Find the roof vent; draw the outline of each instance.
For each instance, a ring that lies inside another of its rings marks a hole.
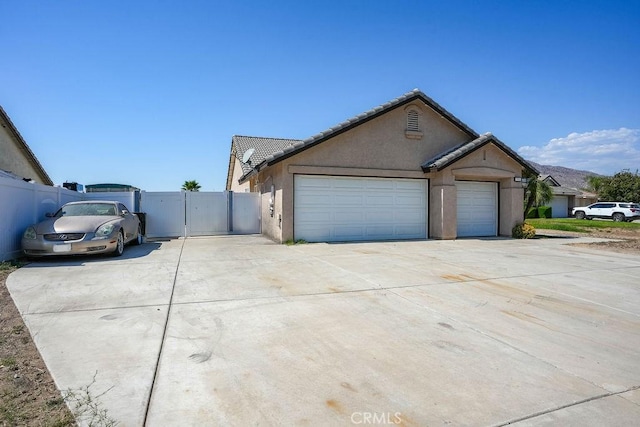
[[[407,123],[405,132],[405,136],[410,139],[422,139],[423,134],[420,129],[419,118],[419,112],[414,109],[409,109],[407,112]]]

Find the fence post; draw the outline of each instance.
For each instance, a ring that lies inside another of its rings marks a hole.
[[[233,191],[228,191],[227,194],[227,215],[228,223],[227,230],[229,233],[233,232]]]

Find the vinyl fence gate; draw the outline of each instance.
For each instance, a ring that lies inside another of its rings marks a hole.
[[[145,213],[146,231],[146,237],[183,237],[226,234],[256,234],[261,232],[260,209],[260,193],[208,192],[148,192],[142,191],[140,202],[140,210]]]

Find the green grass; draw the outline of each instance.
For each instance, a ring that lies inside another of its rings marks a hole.
[[[588,233],[595,229],[631,229],[640,231],[640,223],[631,223],[596,220],[581,220],[570,218],[550,218],[548,219],[527,219],[525,222],[532,225],[537,229],[546,229]]]

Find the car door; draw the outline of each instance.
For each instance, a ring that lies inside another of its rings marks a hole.
[[[602,206],[600,212],[600,217],[603,218],[611,218],[613,214],[616,209],[616,203],[601,203]]]
[[[615,204],[609,203],[597,203],[592,205],[586,214],[590,217],[599,218],[607,218],[611,216],[611,212]]]
[[[125,241],[131,240],[135,235],[137,231],[138,223],[134,214],[132,214],[124,204],[118,202],[118,207],[119,213],[123,218],[123,226],[125,233]]]

